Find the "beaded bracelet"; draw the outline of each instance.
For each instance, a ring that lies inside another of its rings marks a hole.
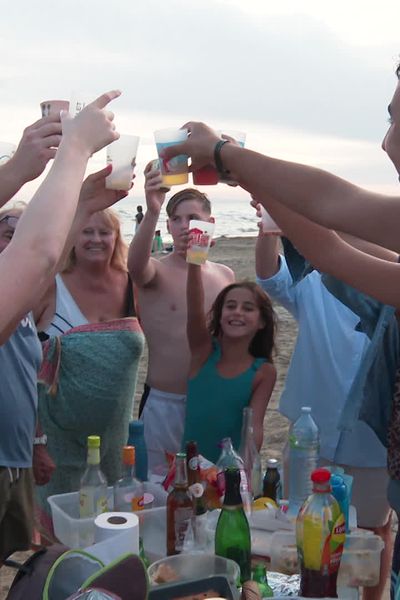
[[[230,171],[225,169],[222,162],[221,155],[220,155],[222,147],[227,143],[229,143],[229,140],[223,139],[217,142],[214,149],[214,160],[216,168],[221,177],[225,178],[229,176],[230,175]]]

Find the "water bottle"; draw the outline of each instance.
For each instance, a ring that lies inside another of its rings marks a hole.
[[[127,445],[135,447],[135,454],[136,460],[135,467],[136,477],[141,481],[148,481],[148,466],[147,449],[144,434],[144,426],[142,421],[138,420],[134,420],[129,423],[129,432],[128,443]]]
[[[319,456],[319,433],[318,428],[311,415],[311,407],[302,407],[300,416],[292,427],[289,436],[289,514],[296,514],[304,502],[312,492],[312,488],[311,473],[316,469]]]
[[[243,410],[243,415],[241,437],[241,441],[239,450],[239,454],[243,460],[246,473],[247,479],[252,497],[255,499],[262,495],[262,474],[261,459],[254,439],[253,420],[253,411],[251,407],[245,407]]]

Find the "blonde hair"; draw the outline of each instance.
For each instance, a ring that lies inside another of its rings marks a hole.
[[[121,230],[121,223],[118,214],[113,210],[109,208],[94,213],[102,216],[107,226],[111,227],[116,235],[114,250],[111,259],[111,266],[115,269],[123,271],[127,271],[127,264],[128,246],[122,237]],[[62,272],[71,272],[76,264],[76,259],[75,248],[73,247],[70,252],[63,267]]]

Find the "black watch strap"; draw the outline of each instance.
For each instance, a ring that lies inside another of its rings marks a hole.
[[[230,175],[230,171],[225,169],[222,162],[221,155],[221,150],[223,146],[227,143],[229,143],[229,140],[224,139],[220,139],[216,144],[214,150],[214,160],[216,168],[221,177],[225,178]]]

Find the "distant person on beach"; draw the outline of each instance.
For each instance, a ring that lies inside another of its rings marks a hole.
[[[369,297],[341,283],[342,293],[352,300],[345,305],[328,290],[321,273],[306,263],[288,240],[283,239],[285,254],[279,254],[279,237],[272,234],[263,234],[261,228],[256,245],[256,270],[258,283],[272,298],[286,308],[298,323],[298,334],[280,401],[279,411],[293,423],[298,418],[302,406],[307,405],[311,407],[313,416],[320,430],[320,450],[321,466],[338,465],[344,467],[346,473],[353,476],[352,504],[356,507],[358,525],[378,533],[386,544],[381,561],[381,585],[364,591],[364,599],[381,598],[390,569],[391,549],[390,508],[383,490],[387,488],[388,481],[386,449],[367,423],[357,420],[350,431],[340,431],[339,426],[340,417],[349,395],[354,393],[354,381],[361,367],[368,362],[368,349],[371,343],[369,337],[357,328],[360,321],[357,310],[365,305],[364,311],[369,309]],[[357,245],[365,251],[376,252],[381,257],[395,262],[399,256],[388,250],[376,248],[360,240]],[[303,223],[303,236],[307,236],[307,225]],[[285,468],[288,469],[287,447],[285,453]],[[347,241],[356,242],[347,236]],[[391,401],[389,392],[387,402]]]
[[[67,114],[54,116],[44,117],[26,129],[15,154],[8,162],[0,166],[0,206],[4,205],[27,182],[39,177],[50,159],[55,158],[52,167],[21,216],[21,210],[5,209],[0,216],[0,369],[1,373],[0,402],[0,565],[14,551],[29,549],[33,530],[33,470],[37,483],[46,482],[53,467],[44,454],[45,439],[37,434],[37,372],[41,363],[42,353],[31,310],[48,277],[53,275],[61,256],[76,210],[81,186],[88,160],[92,154],[119,137],[112,122],[113,114],[103,109],[120,92],[109,92],[88,105],[73,119]],[[41,464],[32,469],[34,453],[39,451]],[[35,442],[41,449],[33,450]]]
[[[187,441],[197,440],[199,452],[209,460],[216,463],[220,454],[220,444],[223,438],[230,437],[235,448],[239,448],[244,407],[250,406],[253,410],[254,437],[259,451],[263,441],[263,426],[266,409],[276,380],[276,372],[272,357],[275,333],[275,316],[269,297],[253,282],[233,283],[224,288],[217,296],[208,315],[205,310],[202,276],[203,266],[189,264],[187,278],[187,334],[191,355],[184,431],[182,442],[183,450]]]
[[[161,209],[165,198],[160,170],[152,170],[150,162],[145,171],[145,186],[147,209],[143,220],[131,243],[128,264],[131,277],[137,288],[139,315],[148,346],[149,356],[146,384],[139,411],[144,423],[145,435],[148,452],[150,469],[160,465],[166,466],[165,451],[173,453],[180,449],[183,430],[187,384],[190,360],[190,353],[186,333],[186,291],[187,263],[179,250],[187,247],[189,220],[194,219],[206,221],[211,219],[211,205],[206,195],[195,189],[185,189],[172,196],[168,202],[166,209],[168,217],[167,228],[173,239],[174,250],[161,258],[151,257],[152,244]],[[208,261],[203,270],[205,298],[205,308],[207,312],[218,293],[235,279],[233,272],[226,266]]]
[[[162,239],[161,234],[161,230],[156,230],[154,235],[152,247],[152,253],[155,253],[162,252],[164,248]]]
[[[138,205],[137,208],[137,212],[135,216],[135,232],[137,231],[144,217],[142,205]]]

